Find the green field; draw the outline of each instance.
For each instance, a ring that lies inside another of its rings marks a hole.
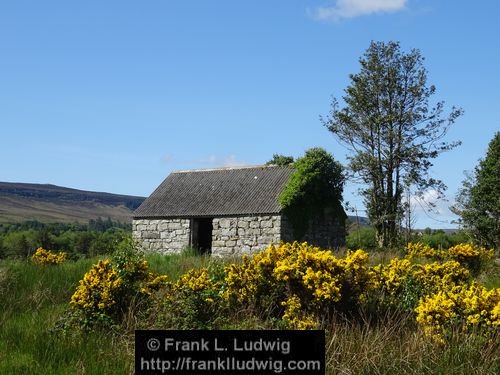
[[[79,281],[97,258],[70,262],[57,266],[38,266],[26,261],[0,260],[0,374],[133,374],[134,337],[133,332],[136,323],[131,316],[114,334],[106,331],[86,333],[74,332],[63,333],[54,329],[68,307],[68,302]],[[445,346],[436,345],[429,341],[417,327],[413,317],[407,314],[396,313],[382,315],[375,321],[366,321],[361,324],[340,320],[331,322],[326,328],[327,342],[327,374],[497,374],[500,367],[498,340],[489,342],[476,335],[457,335]],[[156,256],[149,257],[151,269],[169,275],[173,280],[189,269],[206,265],[209,260],[203,257],[191,256]],[[489,287],[499,287],[498,271],[482,276]],[[248,321],[240,324],[249,328],[266,327],[266,322]]]

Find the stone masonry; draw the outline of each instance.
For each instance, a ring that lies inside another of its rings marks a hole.
[[[220,217],[212,219],[212,239],[211,254],[215,256],[227,256],[249,254],[258,252],[265,248],[272,243],[277,244],[281,240],[290,242],[294,240],[293,231],[286,217],[281,215],[257,215],[249,216]],[[192,219],[137,219],[133,221],[133,237],[141,243],[146,251],[156,252],[167,254],[179,253],[184,249],[191,246],[192,235],[191,231]],[[344,245],[345,227],[339,218],[328,215],[318,217],[311,221],[307,232],[302,240],[323,248],[333,249]]]
[[[280,240],[281,236],[281,215],[271,215],[269,216],[246,216],[215,218],[213,220],[212,245],[212,254],[218,256],[238,255],[254,253],[258,252],[273,243],[277,244]]]
[[[180,253],[182,250],[190,245],[190,219],[135,219],[132,224],[132,229],[133,237],[140,242],[146,251],[157,252],[167,254]]]

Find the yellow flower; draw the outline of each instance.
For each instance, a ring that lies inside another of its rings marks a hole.
[[[80,281],[77,289],[71,298],[70,304],[78,308],[85,310],[108,310],[116,303],[115,298],[122,285],[122,281],[117,272],[112,266],[109,259],[105,259],[94,265],[84,276]]]
[[[50,264],[55,265],[63,263],[66,259],[67,255],[65,252],[59,252],[55,253],[50,250],[46,250],[41,247],[39,247],[35,252],[32,257],[32,261],[37,264],[46,265]]]

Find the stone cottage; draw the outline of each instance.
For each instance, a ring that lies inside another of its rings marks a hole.
[[[220,256],[227,255],[235,255],[258,252],[272,243],[295,240],[291,226],[282,211],[278,199],[294,169],[290,167],[273,166],[250,167],[179,171],[170,174],[133,214],[133,235],[148,250],[163,253],[177,253],[188,247],[196,248],[201,252]],[[309,224],[309,228],[302,240],[314,245],[326,248],[335,248],[345,243],[345,212],[341,209],[335,216],[326,208]]]

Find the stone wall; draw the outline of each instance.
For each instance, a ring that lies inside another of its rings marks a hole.
[[[132,221],[132,229],[133,237],[141,243],[146,251],[157,252],[165,254],[177,253],[181,252],[184,248],[190,245],[190,219],[141,219]]]
[[[241,216],[217,218],[212,219],[212,245],[211,254],[217,256],[225,256],[249,254],[258,252],[265,248],[272,243],[276,244],[281,240],[289,242],[296,240],[291,226],[285,215],[264,215],[262,216]],[[191,245],[191,219],[141,219],[133,221],[132,225],[133,237],[141,242],[146,251],[157,252],[165,254],[179,253],[185,248]],[[335,249],[345,244],[345,219],[325,212],[324,215],[319,215],[312,220],[304,237],[298,240],[307,242],[315,246],[330,249]]]
[[[285,215],[283,216],[281,222],[281,237],[284,242],[292,242],[295,240],[302,242],[307,242],[312,245],[327,249],[336,249],[345,245],[345,238],[346,234],[345,223],[345,215],[339,216],[327,210],[323,214],[315,216],[309,223],[308,228],[304,236],[299,239],[294,236],[292,225]]]
[[[268,215],[266,216],[244,216],[217,218],[213,218],[212,247],[212,254],[218,256],[240,255],[259,252],[273,242],[278,243],[281,237],[281,215]]]

